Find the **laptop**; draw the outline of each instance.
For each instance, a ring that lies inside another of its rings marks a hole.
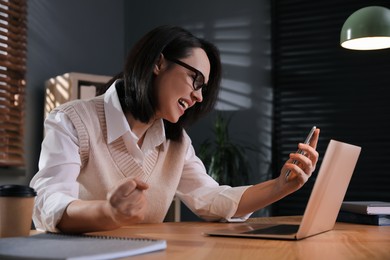
[[[292,224],[270,223],[264,224],[248,223],[232,224],[228,229],[209,231],[205,235],[255,238],[282,239],[291,240],[299,240],[325,232],[333,229],[339,211],[351,178],[361,150],[361,147],[334,140],[330,140],[324,156],[313,188],[300,224]]]

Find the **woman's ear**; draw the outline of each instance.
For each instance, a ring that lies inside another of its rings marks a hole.
[[[154,69],[153,71],[155,75],[158,75],[164,67],[164,63],[165,59],[163,54],[161,52],[160,55],[155,65],[154,64]]]

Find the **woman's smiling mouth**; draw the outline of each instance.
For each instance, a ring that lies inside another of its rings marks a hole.
[[[189,105],[185,100],[181,99],[178,100],[180,101],[178,101],[181,106],[185,109],[186,109],[190,106]]]

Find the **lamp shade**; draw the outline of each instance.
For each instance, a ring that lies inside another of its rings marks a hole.
[[[348,49],[361,50],[369,50],[390,48],[390,9],[380,6],[369,6],[356,11],[347,18],[342,28],[340,36],[340,42],[341,46]]]

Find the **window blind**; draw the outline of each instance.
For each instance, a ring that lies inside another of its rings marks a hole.
[[[371,51],[354,51],[343,49],[339,43],[340,32],[343,24],[350,14],[363,7],[374,5],[390,7],[390,1],[364,0],[332,0],[322,1],[300,0],[277,0],[272,2],[273,55],[274,111],[274,172],[276,177],[287,158],[289,153],[297,150],[297,143],[303,141],[311,126],[315,125],[322,129],[318,148],[320,159],[315,172],[308,182],[302,189],[273,205],[273,215],[295,215],[303,213],[328,143],[333,139],[361,146],[362,151],[345,198],[349,200],[381,200],[390,201],[389,187],[390,183],[390,134],[390,107],[388,103],[390,92],[388,73],[390,69],[390,49]]]
[[[0,141],[0,167],[17,166],[24,166],[24,149],[23,145],[24,133],[24,122],[25,92],[26,80],[25,82],[26,64],[26,59],[27,23],[26,19],[27,15],[27,5],[26,0],[0,0]]]

